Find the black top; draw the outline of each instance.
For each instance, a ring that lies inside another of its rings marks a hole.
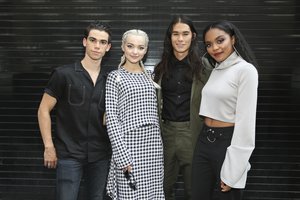
[[[162,87],[163,109],[162,110],[162,119],[165,120],[180,122],[185,121],[190,121],[190,101],[191,95],[192,79],[187,78],[189,71],[189,65],[188,67],[187,57],[180,61],[173,57],[170,62],[170,66],[168,74],[163,76],[161,85]]]
[[[111,69],[110,67],[101,67],[100,73],[94,87],[92,80],[87,72],[83,67],[80,62],[75,62],[77,63],[56,68],[52,73],[45,92],[57,99],[56,110],[56,129],[55,146],[58,158],[62,159],[70,158],[80,160],[86,160],[89,162],[106,159],[110,159],[111,155],[111,147],[106,128],[103,124],[103,118],[105,110],[105,87],[107,75]]]

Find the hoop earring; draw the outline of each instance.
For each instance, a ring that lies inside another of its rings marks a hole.
[[[241,56],[235,46],[233,44],[233,48],[234,50],[237,54],[237,55],[241,57]]]
[[[204,68],[211,70],[214,68],[215,64],[216,63],[212,63],[215,61],[211,61],[209,57],[210,57],[208,53],[209,52],[205,52],[201,58],[202,64]]]
[[[205,64],[204,62],[205,58],[205,56],[209,53],[205,52],[202,56],[201,59],[203,67]]]

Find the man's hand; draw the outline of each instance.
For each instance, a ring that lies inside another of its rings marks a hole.
[[[56,168],[57,162],[57,160],[56,151],[54,147],[45,147],[44,154],[44,166],[48,168]]]

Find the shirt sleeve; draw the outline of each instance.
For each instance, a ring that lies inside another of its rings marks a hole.
[[[50,77],[50,78],[44,92],[57,99],[57,100],[61,98],[63,94],[64,88],[64,84],[65,86],[63,75],[60,70],[56,69],[54,69],[51,74]]]
[[[112,156],[116,164],[119,169],[123,169],[130,164],[132,164],[132,160],[130,154],[130,153],[124,140],[124,130],[122,130],[119,113],[119,103],[120,95],[119,97],[118,87],[120,83],[120,79],[119,74],[115,73],[116,71],[109,73],[107,80],[106,87],[106,98],[105,102],[106,110],[106,120],[109,138],[112,146],[113,156]]]
[[[232,139],[231,144],[227,149],[226,155],[223,164],[220,175],[223,182],[233,188],[244,188],[246,184],[247,173],[250,169],[250,165],[249,160],[255,146],[255,132],[256,114],[257,98],[258,76],[257,70],[251,64],[250,67],[246,65],[239,75],[240,75],[238,90],[236,109],[236,115],[235,126]]]

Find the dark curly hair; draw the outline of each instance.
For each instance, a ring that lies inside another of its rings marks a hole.
[[[93,22],[92,22],[88,25],[84,31],[84,38],[88,39],[87,38],[91,30],[95,29],[100,31],[104,31],[109,35],[108,39],[108,43],[111,43],[111,39],[112,33],[109,25],[103,22],[97,21],[97,20]]]

